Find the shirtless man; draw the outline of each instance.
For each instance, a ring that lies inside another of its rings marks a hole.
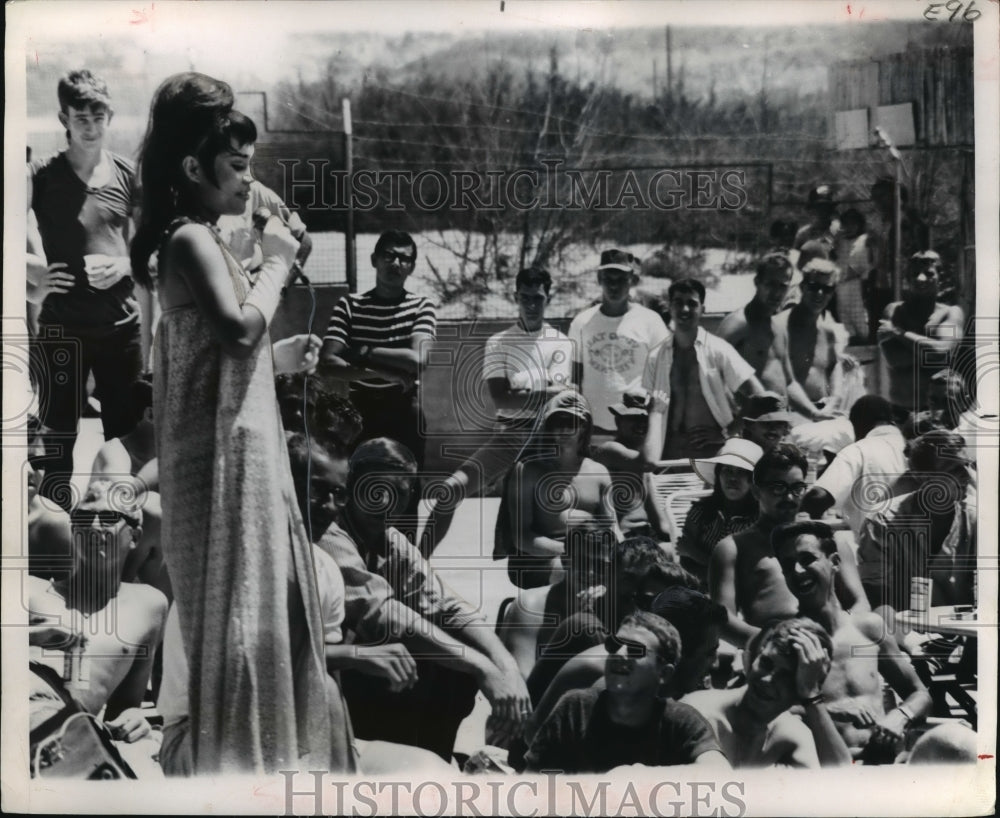
[[[774,334],[772,319],[781,309],[793,278],[793,267],[787,255],[780,253],[773,253],[763,257],[757,265],[754,283],[756,291],[752,300],[742,308],[732,312],[725,317],[715,333],[731,344],[742,357],[753,366],[756,374],[766,388],[783,394],[785,390],[785,378],[781,361],[772,356]]]
[[[850,763],[850,755],[833,722],[821,688],[830,668],[833,651],[829,635],[808,619],[788,619],[768,627],[753,638],[748,646],[747,685],[736,689],[695,691],[681,701],[695,708],[708,720],[733,768],[781,766],[808,768],[843,766]],[[802,719],[788,711],[795,705],[802,705]]]
[[[83,643],[80,675],[67,681],[69,689],[88,712],[96,715],[106,706],[104,720],[115,738],[133,742],[148,735],[150,727],[139,710],[149,681],[154,648],[159,641],[168,608],[164,594],[148,586],[120,581],[126,556],[141,537],[141,511],[134,505],[127,506],[109,492],[111,481],[98,481],[90,486],[82,502],[72,512],[74,566],[68,578],[55,580],[28,577],[29,641],[33,647],[67,649],[67,645]],[[63,656],[53,665],[52,655],[40,650],[31,657],[63,673]]]
[[[615,485],[613,500],[619,524],[624,536],[648,536],[657,539],[665,549],[672,550],[667,532],[668,528],[665,510],[657,501],[650,464],[643,455],[643,445],[648,427],[650,398],[645,392],[640,391],[624,393],[621,403],[611,405],[610,412],[615,419],[616,429],[615,438],[593,449],[593,459],[607,468]]]
[[[592,421],[588,405],[579,393],[567,390],[553,397],[543,409],[543,443],[554,445],[556,452],[549,457],[522,462],[517,465],[507,486],[507,508],[500,511],[509,517],[510,529],[515,540],[514,551],[508,559],[508,573],[514,583],[523,588],[545,585],[562,573],[561,556],[564,552],[567,526],[572,522],[596,519],[619,533],[611,498],[611,479],[607,469],[587,456]]]
[[[831,318],[827,309],[837,284],[839,269],[835,263],[822,259],[813,259],[803,268],[802,302],[774,318],[775,338],[773,352],[776,358],[782,362],[787,383],[787,394],[791,408],[809,420],[815,421],[833,419],[835,415],[830,388],[835,365],[843,358],[848,338],[845,329]]]
[[[905,729],[912,721],[925,717],[931,710],[931,699],[913,667],[878,614],[859,612],[849,614],[843,609],[834,590],[834,581],[841,564],[831,528],[819,521],[803,521],[776,528],[770,537],[787,585],[797,599],[800,614],[818,622],[833,639],[833,662],[822,688],[828,710],[854,758],[863,756],[868,763],[896,757]],[[903,703],[886,713],[884,709],[882,690],[883,676]]]
[[[135,425],[131,431],[119,437],[108,440],[101,447],[96,456],[91,469],[92,480],[104,477],[113,479],[122,475],[139,476],[155,457],[152,405],[153,401],[151,381],[148,376],[134,381],[129,391],[129,404],[133,414]],[[155,477],[155,463],[151,472],[148,468],[145,475]]]
[[[750,528],[725,538],[717,543],[711,554],[708,573],[709,595],[728,610],[729,618],[722,631],[723,639],[743,648],[753,635],[771,619],[795,616],[797,603],[785,584],[769,541],[770,533],[778,524],[794,521],[807,487],[804,481],[808,465],[801,451],[788,444],[781,444],[773,450],[762,455],[754,467],[752,492],[760,504],[760,513],[757,522]]]
[[[889,304],[882,315],[877,334],[878,342],[889,373],[889,399],[898,414],[897,422],[903,423],[910,412],[921,410],[927,403],[927,393],[930,376],[947,366],[950,353],[962,339],[965,322],[964,312],[959,306],[943,304],[937,301],[941,270],[940,256],[935,251],[927,250],[916,253],[911,257],[908,278],[909,290],[902,301]]]

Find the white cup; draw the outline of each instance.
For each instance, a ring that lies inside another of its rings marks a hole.
[[[98,268],[105,266],[112,261],[112,257],[105,254],[88,254],[84,256],[85,270],[89,278],[93,276]]]

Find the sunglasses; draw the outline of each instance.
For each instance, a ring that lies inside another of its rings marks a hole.
[[[757,484],[759,488],[768,492],[776,497],[782,497],[790,494],[795,498],[803,496],[808,489],[808,484],[803,482],[791,484],[779,481],[760,484]]]
[[[833,293],[835,289],[833,286],[816,283],[807,283],[803,285],[805,289],[815,293],[828,294]]]
[[[639,659],[646,655],[647,647],[641,643],[629,640],[621,639],[612,634],[606,637],[604,644],[606,652],[610,655],[614,655],[619,653],[620,649],[624,646],[626,650],[626,656],[630,659]]]
[[[389,263],[397,261],[402,265],[413,265],[415,262],[415,256],[408,254],[386,250],[382,250],[379,254],[382,259]]]
[[[139,525],[138,520],[132,516],[116,510],[78,510],[71,511],[70,517],[71,525],[75,527],[91,527],[96,518],[100,527],[110,528],[116,526],[122,520],[134,527]]]

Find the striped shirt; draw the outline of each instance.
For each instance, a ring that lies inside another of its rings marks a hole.
[[[342,297],[334,308],[323,341],[337,341],[348,347],[356,348],[365,345],[406,350],[411,347],[414,335],[425,335],[433,339],[436,332],[436,313],[434,305],[425,297],[405,291],[400,298],[388,300],[378,297],[373,289],[361,294],[348,294]],[[379,388],[386,385],[385,381],[372,379],[354,385]]]

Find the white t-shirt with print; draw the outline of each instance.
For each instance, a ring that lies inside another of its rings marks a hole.
[[[600,304],[588,308],[574,318],[569,329],[569,339],[574,342],[575,360],[583,365],[581,391],[591,407],[595,426],[610,430],[615,429],[615,420],[608,407],[621,401],[624,392],[639,385],[649,352],[668,337],[668,330],[659,314],[650,309],[637,304],[630,304],[628,311],[620,316],[606,316],[600,310]]]

